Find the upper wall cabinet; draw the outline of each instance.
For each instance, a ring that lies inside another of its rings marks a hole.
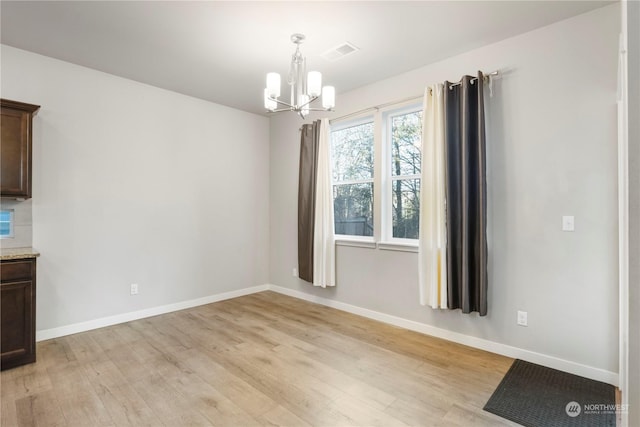
[[[0,196],[7,198],[31,198],[32,190],[32,119],[40,107],[36,105],[1,99],[1,114],[0,121],[1,129],[0,152],[0,169],[1,173],[0,184]]]

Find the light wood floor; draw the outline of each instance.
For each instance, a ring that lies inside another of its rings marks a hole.
[[[45,425],[76,426],[158,426],[209,425],[232,426],[282,425],[291,426],[482,426],[515,425],[481,409],[512,363],[511,359],[423,335],[271,292],[265,292],[217,303],[42,342],[37,347],[37,363],[1,373],[1,426]]]

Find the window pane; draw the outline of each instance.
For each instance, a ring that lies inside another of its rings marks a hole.
[[[420,173],[421,167],[421,136],[422,110],[401,115],[391,117],[391,147],[392,155],[391,164],[392,176],[411,175]]]
[[[362,183],[358,184],[334,185],[334,210],[335,234],[362,236],[373,236],[373,183]]]
[[[333,177],[334,182],[350,180],[360,180],[373,178],[374,161],[373,158],[373,141],[374,129],[373,122],[362,124],[338,130],[332,131],[331,136],[332,147]]]
[[[409,179],[405,180],[400,179],[392,181],[392,202],[393,238],[402,238],[417,239],[419,232],[419,214],[420,192],[420,179]]]
[[[9,222],[11,219],[11,215],[12,211],[10,210],[0,210],[0,221],[5,222]]]

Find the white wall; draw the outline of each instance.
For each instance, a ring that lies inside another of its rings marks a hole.
[[[2,97],[42,105],[34,122],[33,191],[33,246],[42,253],[38,260],[37,330],[44,330],[259,285],[268,281],[268,177],[268,119],[2,45]],[[140,295],[129,296],[130,283],[139,283]]]
[[[628,13],[623,18],[627,20],[629,95],[628,125],[629,157],[629,303],[629,391],[628,395],[629,409],[629,426],[640,426],[640,327],[640,268],[640,120],[640,82],[638,78],[640,74],[640,2],[630,1],[625,4]]]
[[[337,250],[337,288],[319,290],[292,276],[291,269],[297,265],[296,208],[300,121],[292,115],[271,118],[271,225],[270,278],[272,284],[505,345],[586,366],[590,376],[616,381],[618,328],[617,321],[616,80],[618,35],[620,26],[620,5],[612,5],[340,95],[335,117],[372,106],[421,94],[428,83],[457,79],[464,74],[501,69],[504,76],[494,84],[495,96],[488,101],[488,170],[490,206],[489,314],[483,318],[454,311],[436,311],[418,305],[417,254],[340,246]],[[576,232],[561,232],[561,215],[576,215]],[[529,327],[516,326],[516,310],[528,310]]]

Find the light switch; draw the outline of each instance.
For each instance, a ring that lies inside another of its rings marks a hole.
[[[517,324],[521,326],[528,326],[528,314],[526,311],[522,311],[518,310],[517,313]]]
[[[562,219],[562,230],[565,231],[574,231],[575,227],[574,218],[574,216],[563,216]]]

